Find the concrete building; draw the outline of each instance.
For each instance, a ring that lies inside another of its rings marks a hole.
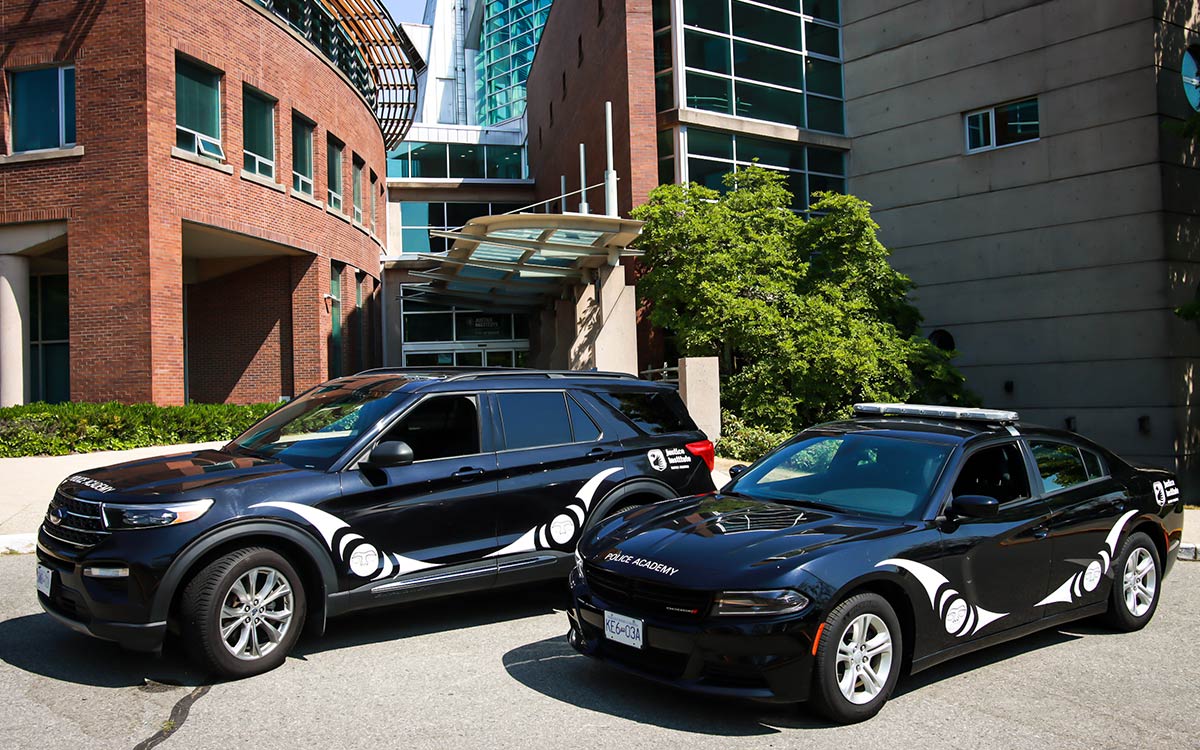
[[[526,141],[534,201],[548,199],[604,176],[602,103],[613,101],[620,213],[640,204],[657,183],[694,181],[718,187],[720,175],[752,160],[787,173],[800,212],[814,189],[848,190],[874,203],[883,241],[893,250],[893,263],[915,280],[928,335],[941,346],[956,349],[970,386],[988,405],[1018,409],[1029,419],[1078,429],[1133,459],[1174,467],[1200,481],[1195,455],[1200,425],[1191,397],[1198,346],[1195,327],[1171,314],[1174,307],[1197,298],[1197,147],[1163,128],[1200,107],[1195,60],[1200,50],[1200,3],[1194,0],[946,2],[901,0],[843,3],[832,0],[604,0],[553,5],[527,83]],[[642,329],[639,368],[657,365],[669,347]],[[583,179],[578,178],[580,142],[588,154]]]
[[[0,399],[5,405],[29,400],[148,401],[169,405],[190,401],[275,401],[336,375],[377,362],[377,289],[387,221],[385,207],[386,149],[399,143],[412,119],[415,101],[413,49],[383,10],[368,0],[230,0],[78,2],[53,0],[0,7],[0,278]]]
[[[1180,70],[1200,40],[1200,4],[1193,0],[1060,1],[953,4],[926,1],[844,3],[843,32],[847,132],[851,139],[849,190],[873,202],[884,243],[892,250],[895,265],[918,282],[917,302],[933,339],[960,352],[957,363],[987,405],[1019,410],[1029,420],[1076,429],[1103,442],[1127,458],[1180,468],[1194,487],[1200,480],[1200,419],[1193,396],[1200,346],[1196,326],[1173,315],[1173,308],[1196,298],[1200,271],[1200,148],[1173,135],[1164,125],[1193,113]]]

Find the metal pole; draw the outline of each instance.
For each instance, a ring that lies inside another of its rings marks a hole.
[[[583,143],[580,143],[579,153],[580,175],[580,182],[581,186],[580,197],[579,213],[584,214],[589,214],[589,208],[586,196],[586,166],[585,147]]]
[[[605,212],[608,217],[618,217],[617,193],[616,186],[617,181],[614,166],[614,151],[613,128],[612,101],[607,101],[605,105],[606,162],[606,169],[604,177],[605,195]]]
[[[567,177],[562,174],[560,178],[561,190],[560,194],[561,198],[561,208],[560,213],[566,213],[568,209],[567,202]]]

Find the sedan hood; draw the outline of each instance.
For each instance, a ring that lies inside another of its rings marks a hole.
[[[752,568],[796,568],[803,556],[816,554],[834,545],[895,534],[908,528],[902,520],[891,521],[872,516],[851,515],[792,504],[775,503],[738,496],[717,494],[660,503],[626,514],[623,521],[606,522],[585,550],[588,558],[616,572],[651,576],[688,586],[689,571],[704,571],[711,583],[722,578],[723,571],[745,571]]]
[[[280,461],[236,454],[222,450],[202,450],[138,460],[84,471],[68,477],[64,482],[69,489],[91,499],[111,501],[158,502],[178,494],[233,485],[264,477],[298,470]]]

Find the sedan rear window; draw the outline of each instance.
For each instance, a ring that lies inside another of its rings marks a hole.
[[[857,512],[897,517],[908,516],[924,505],[951,452],[949,445],[865,434],[808,437],[786,444],[736,480],[726,491],[768,501],[808,504],[845,512]]]

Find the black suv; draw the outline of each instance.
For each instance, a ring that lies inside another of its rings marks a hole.
[[[304,629],[320,634],[328,617],[370,607],[563,576],[570,568],[579,534],[596,519],[643,504],[712,490],[713,446],[695,426],[674,388],[619,374],[522,370],[370,370],[320,385],[278,409],[220,450],[205,450],[115,465],[68,477],[55,493],[38,537],[38,598],[48,614],[75,630],[140,650],[157,650],[170,628],[201,663],[227,677],[263,672],[281,663]]]

